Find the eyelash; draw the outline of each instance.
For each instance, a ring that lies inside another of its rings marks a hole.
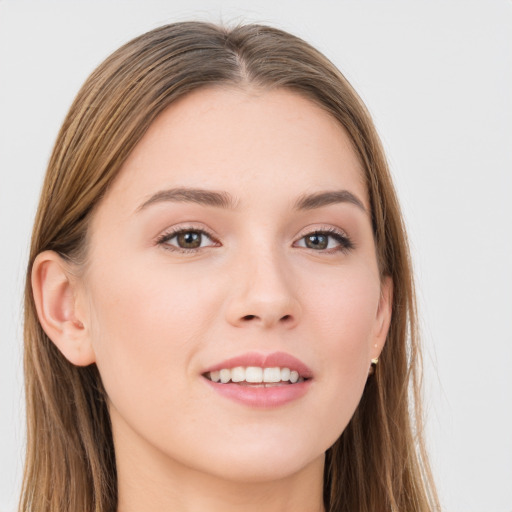
[[[180,227],[164,233],[156,239],[156,244],[161,246],[166,250],[187,254],[192,254],[206,247],[202,247],[188,249],[168,244],[169,241],[178,236],[187,232],[196,233],[209,238],[213,243],[207,247],[216,247],[219,243],[211,233],[203,229],[192,227]],[[346,253],[355,248],[355,246],[351,239],[343,232],[331,227],[327,227],[314,230],[301,236],[296,243],[312,236],[325,236],[335,239],[339,246],[329,249],[314,249],[308,248],[312,251],[327,254],[333,254],[339,252]]]
[[[330,237],[337,241],[339,246],[329,249],[321,249],[323,250],[310,249],[316,252],[331,254],[338,253],[336,252],[346,253],[355,248],[355,246],[352,240],[343,232],[334,228],[330,227],[324,227],[305,234],[298,240],[303,240],[307,237],[309,237],[317,235]]]
[[[187,254],[196,253],[200,249],[204,249],[204,247],[190,249],[179,247],[180,246],[169,245],[168,242],[181,234],[187,233],[187,232],[200,234],[201,236],[205,236],[209,238],[214,243],[208,247],[217,246],[215,245],[219,243],[212,234],[207,231],[203,229],[192,227],[179,227],[181,228],[172,229],[169,231],[164,233],[156,239],[156,244],[162,246],[166,250]]]

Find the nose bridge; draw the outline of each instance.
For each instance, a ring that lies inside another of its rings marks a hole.
[[[300,306],[295,291],[292,273],[285,260],[285,255],[278,249],[268,243],[264,244],[253,240],[249,250],[240,253],[236,263],[236,282],[232,283],[232,292],[227,313],[229,322],[235,325],[259,324],[268,327],[279,323],[291,326],[297,322],[300,314]]]

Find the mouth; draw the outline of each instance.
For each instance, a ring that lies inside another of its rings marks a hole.
[[[207,369],[201,375],[212,390],[224,397],[249,407],[264,408],[275,408],[296,401],[306,394],[310,388],[313,377],[312,371],[302,362],[293,356],[282,352],[277,352],[269,354],[262,354],[253,352],[241,355],[224,361]]]
[[[219,370],[208,372],[202,375],[212,382],[224,384],[237,384],[242,386],[263,387],[272,387],[286,385],[291,385],[309,380],[307,377],[301,376],[297,370],[291,370],[287,367],[264,367],[250,366],[246,367],[240,366],[230,368],[223,368]]]

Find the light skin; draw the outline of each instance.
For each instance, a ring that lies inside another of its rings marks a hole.
[[[323,510],[322,497],[324,454],[346,427],[362,395],[370,363],[382,351],[390,321],[392,284],[379,273],[362,168],[345,132],[325,111],[296,93],[280,90],[214,88],[199,90],[172,104],[153,124],[127,160],[113,184],[95,212],[90,227],[87,265],[75,270],[49,250],[37,256],[33,273],[34,294],[42,327],[67,358],[76,365],[97,364],[109,398],[119,478],[119,511],[319,511]],[[277,351],[289,353],[307,364],[314,374],[306,394],[277,408],[255,408],[226,398],[213,390],[202,375],[207,367],[247,352],[269,353]],[[193,237],[199,246],[184,249],[183,242]]]

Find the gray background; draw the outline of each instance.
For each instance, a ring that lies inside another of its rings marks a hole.
[[[459,1],[376,1],[218,0],[94,2],[0,1],[0,491],[0,512],[14,512],[22,472],[23,422],[21,351],[21,305],[25,263],[32,221],[47,160],[62,119],[83,80],[101,60],[129,38],[164,23],[192,18],[225,22],[254,21],[273,24],[306,38],[336,63],[366,101],[383,139],[408,225],[416,271],[426,358],[425,393],[428,438],[435,475],[446,512],[512,512],[512,200],[512,2],[503,0]]]

